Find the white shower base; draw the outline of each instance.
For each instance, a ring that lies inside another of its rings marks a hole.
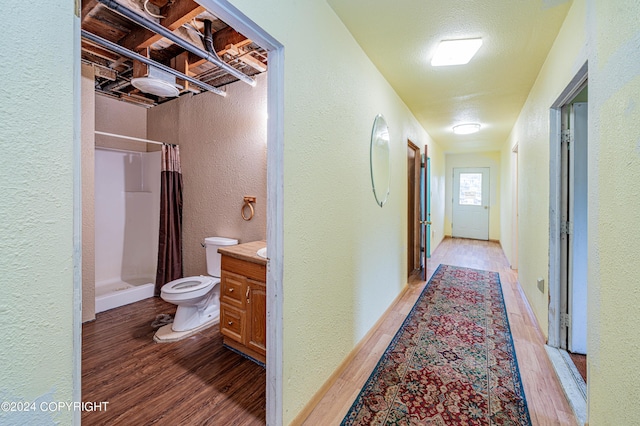
[[[144,278],[130,279],[126,282],[119,279],[98,283],[96,285],[95,312],[97,313],[139,301],[154,296],[154,288],[155,290],[154,278],[146,277]]]

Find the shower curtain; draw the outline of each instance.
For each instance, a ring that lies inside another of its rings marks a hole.
[[[162,148],[162,157],[160,215],[159,242],[155,295],[159,297],[161,287],[168,282],[183,277],[181,240],[182,220],[182,179],[179,152],[179,146],[164,144]]]

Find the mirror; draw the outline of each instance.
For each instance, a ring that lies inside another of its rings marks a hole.
[[[371,136],[370,147],[370,164],[371,178],[374,196],[378,205],[381,207],[386,203],[389,193],[390,175],[390,142],[388,126],[383,116],[379,113],[374,120]]]

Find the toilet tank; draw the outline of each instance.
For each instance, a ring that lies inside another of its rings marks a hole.
[[[208,275],[215,277],[220,277],[221,269],[221,256],[218,252],[219,247],[238,245],[238,241],[239,240],[221,237],[206,237],[205,242],[207,270]]]

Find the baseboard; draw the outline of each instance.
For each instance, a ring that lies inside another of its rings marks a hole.
[[[293,420],[290,424],[292,426],[301,426],[311,413],[344,371],[347,367],[354,359],[362,347],[371,339],[373,335],[386,319],[390,313],[404,295],[410,286],[407,283],[386,310],[366,334],[347,355],[336,369]]]

